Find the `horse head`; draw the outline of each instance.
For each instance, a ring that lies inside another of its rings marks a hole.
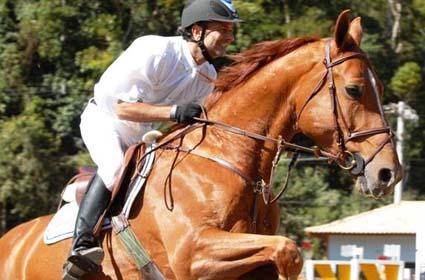
[[[385,118],[381,102],[383,91],[383,86],[372,67],[370,62],[360,48],[362,35],[361,19],[358,17],[351,21],[348,9],[339,15],[332,40],[325,42],[325,60],[318,71],[325,74],[313,93],[308,91],[304,93],[303,100],[298,99],[296,104],[298,126],[301,131],[308,136],[318,145],[336,155],[336,160],[343,168],[348,169],[356,180],[356,186],[361,193],[377,198],[392,192],[395,185],[401,178],[401,169],[392,138],[393,134]]]
[[[360,17],[350,21],[350,11],[346,10],[339,15],[332,38],[298,38],[261,43],[246,51],[233,57],[235,64],[223,70],[216,83],[218,96],[228,96],[224,98],[209,98],[207,106],[212,107],[210,117],[276,139],[280,134],[285,141],[290,141],[294,135],[300,132],[312,139],[323,151],[322,155],[326,155],[345,169],[357,180],[356,185],[361,193],[377,198],[390,193],[401,177],[401,170],[393,141],[393,134],[385,118],[381,102],[383,87],[366,55],[361,49],[362,30]],[[260,173],[267,174],[275,150],[266,144],[261,153]],[[250,141],[244,141],[244,149],[237,149],[236,154],[241,155],[249,147]]]

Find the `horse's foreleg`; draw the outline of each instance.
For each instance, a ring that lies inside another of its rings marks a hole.
[[[259,267],[272,264],[276,267],[279,274],[284,277],[293,277],[298,275],[302,268],[302,257],[295,244],[292,240],[279,236],[272,236],[238,233],[231,233],[217,229],[209,229],[201,232],[195,241],[190,272],[192,279],[236,279]]]

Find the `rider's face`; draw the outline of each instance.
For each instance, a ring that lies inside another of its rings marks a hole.
[[[204,41],[205,46],[208,50],[208,52],[212,58],[220,57],[225,55],[227,46],[234,41],[233,28],[233,23],[227,22],[220,22],[215,21],[211,22],[208,22],[206,29]]]

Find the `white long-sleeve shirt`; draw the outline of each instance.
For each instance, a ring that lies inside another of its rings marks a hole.
[[[151,35],[138,38],[109,66],[95,86],[94,95],[98,108],[111,117],[117,130],[127,145],[138,142],[143,134],[152,128],[152,123],[141,123],[119,120],[116,114],[116,105],[119,99],[126,102],[142,102],[155,105],[171,105],[192,102],[201,104],[206,96],[213,90],[213,85],[210,81],[215,79],[217,75],[213,66],[207,62],[200,65],[196,64],[190,52],[187,42],[180,37],[164,37]]]

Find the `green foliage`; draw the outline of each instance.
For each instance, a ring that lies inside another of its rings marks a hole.
[[[391,87],[393,90],[400,98],[408,101],[413,99],[422,85],[422,80],[421,69],[419,65],[415,62],[408,62],[399,67],[399,68],[396,72],[391,81]]]
[[[330,35],[329,28],[332,24],[332,20],[326,18],[323,10],[316,7],[306,7],[303,14],[290,22],[290,23],[282,25],[282,31],[287,34],[290,34],[291,37],[307,36],[308,35],[325,37]]]
[[[23,87],[22,82],[23,82],[22,75],[22,66],[20,63],[20,57],[18,49],[16,44],[13,43],[3,44],[2,52],[0,54],[0,120],[8,116],[15,114],[19,112],[20,104],[22,100],[22,96],[20,90]]]
[[[323,180],[323,177],[327,171],[326,168],[315,168],[306,166],[296,168],[291,176],[288,189],[286,193],[280,202],[282,212],[281,233],[296,240],[304,238],[303,229],[309,225],[327,222],[339,216],[339,207],[338,202],[341,198],[341,193],[335,190],[330,189],[328,183]],[[287,171],[282,167],[275,181],[280,182]]]
[[[69,170],[65,172],[66,168],[61,163],[56,151],[59,143],[49,131],[45,127],[42,119],[39,114],[41,99],[33,99],[27,106],[21,115],[9,119],[0,124],[0,168],[0,201],[5,207],[8,216],[7,225],[9,227],[24,220],[44,214],[53,208],[57,197],[51,194],[58,192],[65,182],[65,176],[70,174]]]

